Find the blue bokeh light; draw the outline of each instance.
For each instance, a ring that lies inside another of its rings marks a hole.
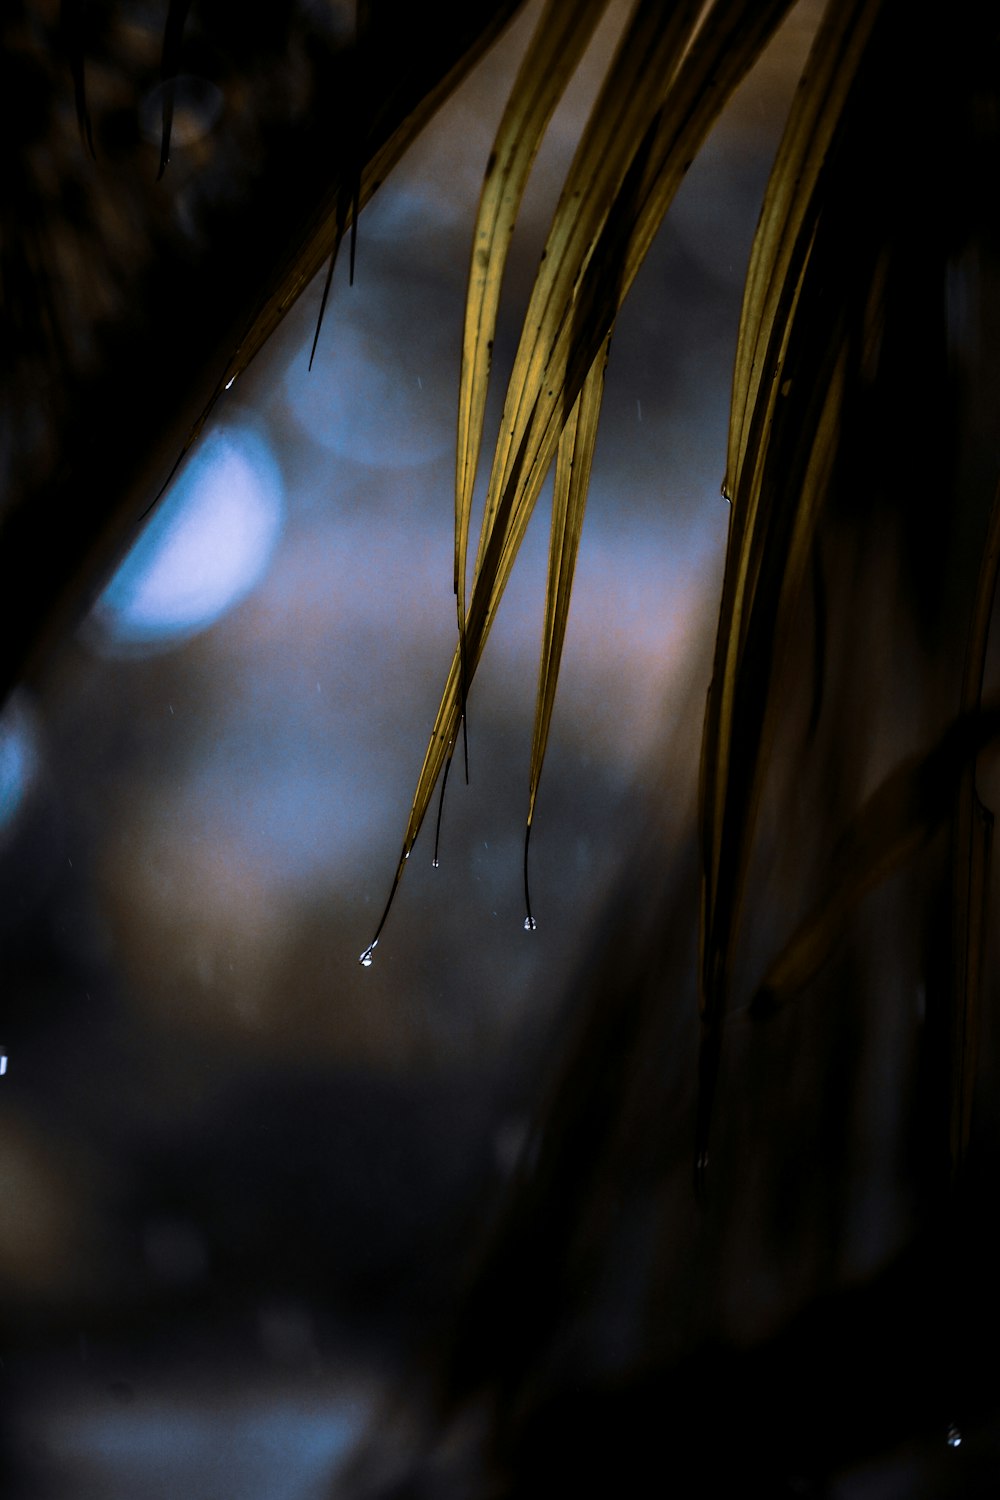
[[[102,653],[116,655],[161,649],[187,638],[216,621],[252,590],[265,574],[283,526],[284,490],[280,469],[268,442],[257,429],[247,425],[217,429],[205,435],[152,515],[150,520],[93,609],[90,635]]]
[[[35,779],[37,756],[33,726],[28,712],[15,700],[7,704],[0,718],[0,837],[13,826]]]

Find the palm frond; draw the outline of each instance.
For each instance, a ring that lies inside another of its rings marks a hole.
[[[775,679],[787,649],[818,523],[838,485],[873,492],[884,481],[871,462],[883,444],[851,452],[848,437],[871,388],[891,389],[890,409],[903,413],[906,401],[930,400],[896,364],[900,285],[917,286],[912,267],[926,262],[943,287],[946,250],[927,232],[917,201],[902,184],[917,184],[945,151],[944,102],[938,103],[937,129],[907,119],[938,75],[937,60],[925,46],[899,45],[909,22],[897,6],[880,0],[828,7],[794,104],[767,191],[748,272],[735,367],[726,484],[733,512],[704,740],[702,786],[703,884],[700,995],[703,1041],[697,1154],[704,1162],[720,1048],[719,1034],[732,988],[747,874],[772,734],[783,707],[775,698]],[[927,783],[916,762],[910,773],[899,772],[859,814],[846,843],[859,839],[850,876],[841,868],[823,915],[807,920],[764,982],[770,997],[801,982],[820,961],[861,889],[920,846],[944,813],[929,818]],[[984,900],[984,824],[969,799],[973,761],[965,762],[960,864],[966,882],[956,910],[962,973],[974,985],[979,924],[972,914]],[[967,1117],[974,1049],[963,1041],[970,1003],[956,994],[956,1108]],[[954,23],[959,52],[978,33],[973,5]],[[958,706],[959,723],[973,723],[980,701],[969,687]],[[988,619],[993,583],[980,583],[982,620]],[[982,637],[976,654],[978,687],[982,685]]]
[[[821,387],[811,362],[817,356],[829,365],[827,328],[810,329],[815,311],[802,292],[825,201],[821,177],[828,171],[846,101],[879,5],[870,1],[851,7],[835,7],[836,15],[821,28],[773,169],[751,257],[736,357],[725,490],[734,507],[706,732],[704,797],[706,967],[722,964],[723,956],[708,936],[714,924],[731,933],[738,909],[738,889],[750,822],[762,721],[753,733],[741,732],[739,765],[730,759],[738,731],[736,698],[742,687],[759,713],[766,703],[766,679],[758,676],[773,659],[775,627],[797,592],[815,516],[817,485],[799,487],[787,481],[789,449],[797,447],[795,471],[826,483],[840,418],[845,356],[841,345],[820,412],[805,428],[807,444],[817,439],[813,452],[801,448],[802,409],[788,420],[789,398],[810,384]],[[747,643],[755,621],[754,607],[772,610],[774,576],[787,596],[759,641],[757,660],[748,659]],[[711,1008],[720,981],[704,974],[703,1008]],[[724,913],[716,918],[721,884],[731,887]],[[761,568],[770,566],[772,577],[763,581]]]
[[[453,752],[465,700],[538,496],[557,452],[561,434],[653,238],[693,158],[719,114],[788,9],[787,1],[720,0],[711,7],[640,0],[622,37],[564,183],[542,255],[508,385],[486,496],[465,628],[452,661],[417,784],[393,888],[422,825],[439,775]],[[467,518],[464,498],[456,513],[460,533]],[[457,536],[456,557],[463,555],[464,541]]]
[[[831,7],[814,43],[773,167],[751,256],[736,354],[725,491],[732,501],[732,518],[713,672],[705,720],[701,791],[703,859],[700,1008],[704,1026],[697,1158],[704,1166],[719,1052],[718,1030],[726,1009],[753,831],[775,708],[772,688],[809,561],[817,519],[825,505],[839,450],[846,394],[880,338],[883,241],[879,222],[864,226],[849,249],[843,243],[844,223],[832,206],[849,192],[873,102],[863,94],[864,72],[880,12],[881,0],[858,0],[855,4]]]
[[[878,205],[878,173],[919,152],[897,124],[884,129],[884,77],[905,17],[892,0],[852,0],[829,6],[815,38],[770,175],[747,275],[736,350],[724,486],[732,517],[703,743],[700,816],[703,852],[699,1009],[703,1025],[696,1158],[703,1168],[757,816],[780,707],[774,689],[814,559],[815,537],[843,463],[845,434],[861,391],[880,365],[902,220]],[[416,787],[393,885],[394,892],[466,716],[467,696],[533,509],[553,461],[557,472],[540,678],[533,735],[524,869],[527,928],[534,925],[528,886],[528,847],[546,749],[586,490],[586,476],[574,474],[565,490],[565,453],[581,441],[584,410],[591,453],[601,397],[603,354],[623,300],[689,166],[715,120],[789,7],[783,3],[668,4],[637,0],[564,181],[529,300],[497,433],[468,598],[466,588],[468,533],[506,253],[527,177],[549,117],[602,7],[582,1],[576,7],[546,6],[512,94],[488,164],[473,244],[459,400],[454,562],[458,639]],[[859,895],[925,841],[941,815],[928,812],[928,770],[920,756],[860,809],[845,838],[831,892],[774,963],[756,1004],[790,991],[823,958]],[[989,825],[962,757],[956,917],[954,1140],[967,1138]],[[975,723],[980,700],[964,694],[958,722]],[[913,93],[925,84],[925,52],[910,79]],[[944,748],[927,761],[939,770]]]

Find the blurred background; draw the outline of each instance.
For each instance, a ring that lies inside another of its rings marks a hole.
[[[768,166],[817,13],[797,8],[697,161],[630,297],[615,337],[559,694],[532,842],[534,934],[522,931],[521,859],[548,526],[537,514],[469,702],[470,786],[452,777],[443,816],[440,868],[431,869],[432,828],[420,838],[370,969],[358,965],[385,901],[455,632],[451,576],[454,413],[470,227],[493,132],[537,10],[529,5],[443,108],[361,217],[354,286],[340,258],[313,369],[309,370],[321,285],[307,291],[263,353],[218,403],[205,432],[90,607],[7,705],[0,742],[0,906],[4,983],[0,1117],[0,1366],[4,1494],[16,1499],[307,1499],[336,1492],[337,1475],[373,1434],[406,1432],[437,1331],[450,1322],[472,1246],[532,1149],[532,1126],[578,1020],[577,1000],[630,904],[642,909],[693,872],[697,759],[729,515],[720,493],[730,377],[743,276]],[[671,976],[677,1002],[660,1042],[664,1091],[648,1118],[670,1138],[673,1249],[634,1205],[620,1229],[627,1294],[610,1283],[582,1357],[601,1369],[627,1363],[649,1303],[637,1293],[650,1243],[682,1282],[701,1243],[688,1183],[695,1044],[692,898]],[[682,1349],[720,1331],[745,1344],[775,1328],[814,1283],[787,1275],[796,1240],[771,1258],[722,1239],[739,1205],[708,1236],[727,1293],[664,1342]],[[615,5],[549,134],[516,237],[493,369],[504,374],[558,187],[624,7]],[[891,1197],[900,1143],[873,1103],[902,1082],[879,1072],[857,1084],[875,1111],[838,1274],[872,1272],[904,1239],[908,1208]],[[91,179],[155,173],[162,103],[110,48],[90,73],[99,148]],[[177,87],[171,176],[191,183],[241,106],[237,79],[186,64]],[[99,142],[111,99],[132,120],[127,170]],[[333,47],[347,20],[333,6],[295,12]],[[119,27],[159,37],[157,7],[119,6]],[[829,1493],[888,1494],[873,1478]],[[758,1065],[758,1089],[787,1050]],[[196,212],[176,188],[172,214]],[[908,1042],[890,1051],[905,1073]]]

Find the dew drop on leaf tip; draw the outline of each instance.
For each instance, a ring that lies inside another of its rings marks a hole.
[[[962,1443],[962,1435],[960,1430],[955,1423],[949,1425],[947,1433],[947,1444],[949,1448],[956,1449],[960,1447]]]
[[[524,918],[523,929],[527,932],[534,932],[537,928],[537,921],[533,916],[529,915]]]
[[[432,860],[432,868],[436,869],[440,867],[440,860],[435,856]]]
[[[361,954],[359,960],[361,965],[367,969],[372,966],[374,950],[377,945],[377,940],[365,949]]]

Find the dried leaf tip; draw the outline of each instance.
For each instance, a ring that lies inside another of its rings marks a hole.
[[[412,847],[412,841],[404,844],[386,903],[371,942],[365,950],[359,955],[359,963],[366,968],[371,967],[375,950],[388,917],[397,891],[404,867]]]
[[[537,930],[537,923],[532,913],[530,899],[528,865],[530,833],[532,825],[529,819],[526,825],[524,845],[524,863],[523,867],[526,914],[523,925],[523,931],[530,932]]]

